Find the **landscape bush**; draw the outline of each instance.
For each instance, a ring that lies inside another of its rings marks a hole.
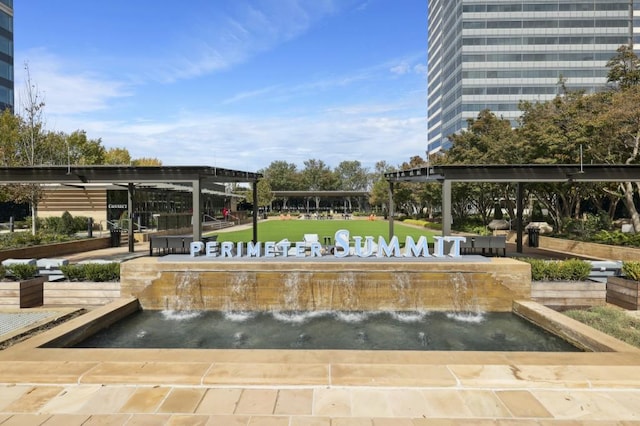
[[[624,261],[622,265],[622,274],[629,279],[637,281],[640,281],[640,261]]]
[[[587,279],[591,271],[591,264],[586,261],[578,259],[556,260],[549,260],[529,258],[523,258],[522,260],[530,264],[531,268],[532,281],[583,281]]]
[[[112,262],[110,263],[104,263],[96,264],[92,263],[84,264],[62,265],[60,268],[66,279],[70,281],[92,281],[97,282],[118,281],[120,278],[120,264],[116,262]]]
[[[7,265],[6,269],[10,276],[14,277],[20,280],[30,279],[36,276],[38,269],[36,265],[24,264],[13,264],[11,265]]]

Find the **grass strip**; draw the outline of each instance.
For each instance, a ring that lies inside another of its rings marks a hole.
[[[578,309],[565,311],[564,314],[591,327],[607,334],[627,343],[640,348],[640,319],[631,316],[622,310],[609,306],[596,306],[585,310]]]
[[[377,240],[378,236],[382,236],[388,240],[389,230],[389,224],[385,221],[351,220],[281,220],[274,219],[258,222],[258,241],[279,241],[285,238],[291,241],[303,241],[304,234],[318,234],[320,243],[324,242],[324,236],[329,237],[333,240],[336,231],[342,229],[348,230],[352,236],[372,236]],[[426,236],[431,244],[433,235],[442,235],[436,231],[407,226],[398,221],[394,225],[394,234],[403,244],[407,236],[411,236],[416,242],[420,236]],[[250,228],[242,230],[223,232],[216,231],[205,234],[207,236],[218,234],[218,241],[243,242],[251,241],[254,232]]]

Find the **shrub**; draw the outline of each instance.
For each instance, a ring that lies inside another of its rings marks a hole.
[[[66,279],[70,281],[93,281],[97,282],[116,281],[120,279],[120,264],[116,262],[101,264],[86,264],[64,265],[60,268]]]
[[[624,276],[632,280],[640,281],[640,261],[624,261],[622,265],[622,272]]]
[[[0,263],[0,280],[2,280],[6,275],[6,269],[3,264],[2,266]]]
[[[589,262],[578,259],[571,259],[560,261],[553,261],[540,259],[524,258],[523,260],[531,265],[531,271],[532,281],[581,281],[586,280],[590,273],[591,269]]]
[[[72,281],[82,281],[84,278],[84,270],[82,265],[72,264],[74,265],[61,265],[60,268],[61,271],[67,280]]]
[[[66,210],[62,215],[57,232],[64,235],[71,235],[75,233],[74,225],[74,221],[72,215]]]
[[[120,263],[110,263],[106,264],[85,264],[85,274],[86,280],[91,281],[101,282],[110,281],[117,281],[120,276]]]
[[[38,269],[36,265],[22,264],[13,264],[6,266],[6,268],[10,275],[15,277],[20,280],[24,280],[32,278],[36,276]]]
[[[591,265],[589,262],[578,259],[570,259],[558,262],[558,274],[559,280],[573,281],[581,281],[586,280],[589,275],[591,271]]]

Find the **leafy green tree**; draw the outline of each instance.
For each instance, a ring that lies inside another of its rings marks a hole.
[[[343,161],[333,170],[338,180],[338,185],[337,189],[348,191],[366,191],[369,186],[369,174],[367,169],[363,167],[359,161]],[[347,201],[349,210],[353,210],[352,205],[352,198],[348,196]]]
[[[106,151],[104,158],[104,164],[107,165],[127,165],[127,166],[131,164],[131,156],[126,148],[111,148]]]
[[[380,161],[375,164],[375,170],[372,174],[373,183],[370,194],[369,201],[370,205],[383,211],[389,211],[389,184],[383,174],[397,170],[385,161]]]
[[[623,89],[638,85],[640,82],[640,61],[633,49],[633,45],[622,45],[617,49],[617,53],[612,59],[608,61],[607,66],[609,69],[607,81],[615,84],[618,88]]]
[[[106,149],[102,145],[101,139],[88,139],[85,131],[81,130],[77,130],[66,137],[66,143],[69,150],[69,156],[71,160],[71,164],[86,165],[99,165],[104,164],[105,160]]]
[[[17,148],[16,140],[18,140],[20,131],[22,127],[21,118],[19,115],[14,115],[10,109],[5,109],[0,114],[0,165],[4,167],[15,165],[17,158],[16,152]]]
[[[263,180],[268,182],[271,191],[289,191],[300,190],[302,189],[300,172],[299,174],[297,167],[294,163],[289,163],[285,161],[274,161],[266,168],[258,171],[263,175]],[[287,209],[288,197],[283,197],[283,208]]]
[[[130,163],[134,166],[143,167],[147,167],[162,166],[162,161],[156,158],[148,157],[142,157],[131,161],[133,162]]]
[[[259,206],[269,206],[270,208],[272,202],[274,198],[269,181],[265,179],[260,179],[257,184],[257,190],[258,202]]]
[[[303,162],[305,167],[301,172],[302,182],[307,191],[319,191],[336,190],[338,186],[338,179],[333,171],[321,160],[314,159],[310,159]],[[315,208],[318,209],[320,200],[320,196],[315,196]]]
[[[467,120],[467,129],[449,137],[452,143],[451,149],[444,154],[440,161],[446,164],[520,164],[526,160],[525,144],[519,133],[513,130],[509,120],[499,118],[489,110],[482,110],[476,118]],[[515,218],[515,189],[512,184],[470,183],[458,183],[452,189],[452,213],[454,221],[464,221],[471,212],[477,212],[486,226],[492,218],[492,213],[497,202],[504,200],[510,216]]]

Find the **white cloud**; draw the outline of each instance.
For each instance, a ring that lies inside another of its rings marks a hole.
[[[161,60],[147,61],[154,64],[147,72],[164,82],[170,82],[197,77],[215,71],[225,69],[245,61],[255,55],[272,49],[278,45],[295,38],[308,31],[315,23],[336,12],[337,8],[332,1],[279,0],[275,2],[258,2],[259,7],[255,7],[245,2],[236,2],[237,6],[222,19],[212,15],[209,19],[200,16],[200,24],[194,26],[174,46],[175,51]],[[185,46],[195,46],[189,50],[185,50]]]
[[[387,115],[374,115],[360,114],[351,116],[331,113],[318,117],[300,117],[262,118],[239,116],[200,115],[184,116],[172,122],[110,123],[86,123],[85,129],[92,138],[94,133],[100,135],[107,147],[126,146],[134,158],[143,157],[157,157],[166,165],[205,165],[252,171],[268,166],[274,160],[284,160],[302,166],[303,161],[313,158],[320,159],[333,167],[345,160],[358,160],[370,168],[378,161],[385,160],[391,164],[400,164],[415,155],[423,155],[426,144],[426,119],[417,112],[414,117],[398,118]],[[373,110],[387,110],[387,106],[377,109],[374,105]]]
[[[408,63],[404,62],[393,67],[389,70],[394,74],[403,75],[409,72],[410,68]]]
[[[21,67],[28,66],[32,84],[36,87],[45,104],[46,115],[71,115],[85,113],[109,108],[109,102],[116,98],[130,96],[130,89],[122,82],[115,81],[93,73],[75,70],[68,64],[64,65],[57,57],[41,49],[36,49],[26,52],[21,52],[16,59],[15,63]],[[26,74],[24,69],[20,69],[20,72],[16,72],[16,107],[19,112],[24,94]]]

